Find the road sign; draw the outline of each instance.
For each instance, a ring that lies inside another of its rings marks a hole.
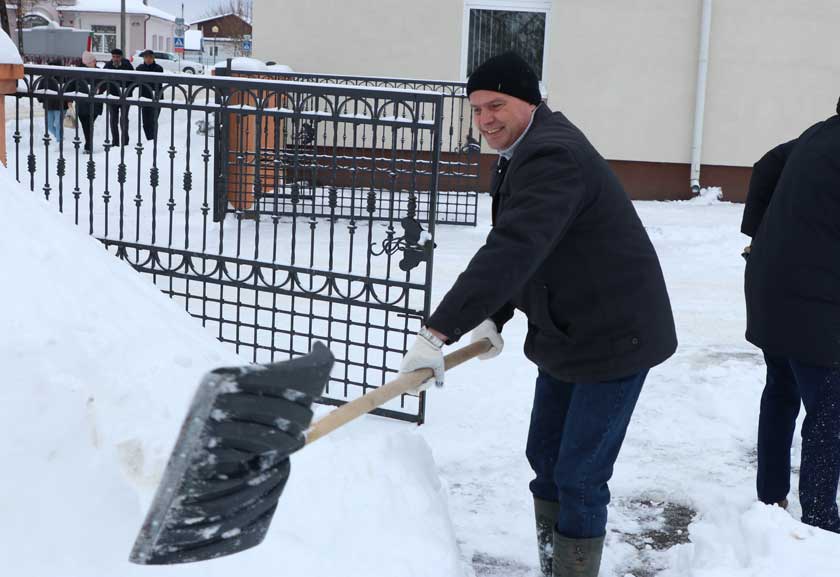
[[[182,37],[176,37],[178,36],[174,37],[174,48],[175,52],[183,52],[184,48],[184,38]]]
[[[176,18],[175,23],[175,37],[183,37],[185,29],[185,23],[183,18]]]
[[[252,41],[250,40],[244,40],[242,44],[242,48],[243,52],[248,53],[250,53],[252,49]]]

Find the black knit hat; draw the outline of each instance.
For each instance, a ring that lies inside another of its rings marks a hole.
[[[503,93],[520,99],[535,105],[541,104],[542,98],[539,86],[539,79],[527,62],[514,52],[507,52],[487,60],[474,70],[467,81],[467,96],[477,90],[488,90]]]
[[[113,48],[110,52],[111,55],[119,56],[123,56],[124,53],[123,53],[122,49],[118,48]]]

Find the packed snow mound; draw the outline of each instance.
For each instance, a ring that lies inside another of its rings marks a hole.
[[[22,64],[22,60],[16,46],[6,33],[0,28],[0,64]]]
[[[720,510],[691,526],[691,543],[674,549],[671,567],[662,577],[694,576],[701,577],[763,577],[768,576],[807,577],[840,575],[840,562],[837,558],[838,537],[834,534],[802,524],[778,507],[755,503],[746,510],[740,513],[735,510]]]
[[[428,445],[414,432],[384,420],[366,419],[355,423],[295,455],[290,479],[265,543],[251,551],[210,562],[178,567],[137,567],[126,561],[200,376],[214,367],[245,363],[144,278],[58,214],[37,195],[17,184],[5,168],[0,167],[0,261],[5,272],[0,288],[0,454],[3,458],[0,492],[0,551],[5,573],[19,577],[130,577],[264,575],[350,576],[407,575],[437,577],[463,574],[445,497]]]
[[[707,187],[701,188],[698,195],[688,201],[693,204],[708,205],[715,204],[721,201],[723,194],[722,188],[718,187]]]

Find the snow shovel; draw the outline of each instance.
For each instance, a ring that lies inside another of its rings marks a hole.
[[[236,553],[254,547],[263,541],[290,471],[289,455],[358,417],[415,388],[434,375],[430,368],[404,374],[377,389],[334,410],[311,426],[313,401],[323,393],[334,359],[327,347],[317,342],[307,356],[271,365],[216,369],[203,378],[190,407],[154,498],[129,558],[134,564],[163,565],[202,561]],[[489,350],[492,345],[486,340],[461,348],[445,357],[446,369],[451,369]]]

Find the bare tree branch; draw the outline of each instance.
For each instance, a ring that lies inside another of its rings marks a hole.
[[[216,6],[205,12],[203,17],[206,18],[228,14],[235,14],[250,22],[253,14],[253,0],[223,0],[216,3]]]

